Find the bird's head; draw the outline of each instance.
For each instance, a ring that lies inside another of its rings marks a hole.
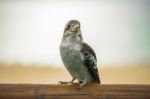
[[[80,30],[80,22],[77,20],[71,20],[68,22],[67,23],[65,27],[64,32],[68,31],[71,32],[79,32]]]
[[[82,38],[80,27],[80,22],[77,20],[71,20],[69,21],[68,21],[66,25],[64,30],[64,34],[63,37],[66,37],[70,35],[76,35],[80,37],[81,40]]]

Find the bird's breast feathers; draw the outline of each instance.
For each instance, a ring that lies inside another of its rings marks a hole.
[[[68,50],[66,51],[72,50],[77,51],[81,50],[81,44],[80,43],[72,42],[62,41],[61,46],[60,44],[60,49],[63,50]]]

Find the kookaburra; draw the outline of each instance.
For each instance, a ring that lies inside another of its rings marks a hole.
[[[76,20],[70,20],[66,25],[64,31],[63,37],[60,46],[60,54],[63,62],[67,70],[68,70],[72,77],[72,80],[69,82],[67,82],[59,81],[59,84],[73,83],[75,81],[73,80],[78,80],[79,84],[79,89],[85,85],[85,84],[92,83],[100,83],[99,75],[97,67],[97,60],[96,55],[92,48],[86,43],[83,41],[82,34],[80,28],[80,22]]]

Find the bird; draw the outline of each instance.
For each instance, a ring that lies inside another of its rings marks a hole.
[[[83,41],[83,39],[80,27],[81,27],[80,22],[77,20],[72,20],[68,21],[64,29],[63,37],[62,38],[59,49],[60,49],[60,55],[63,63],[65,67],[68,71],[70,74],[72,78],[72,80],[67,82],[63,81],[60,81],[57,83],[62,84],[66,84],[70,83],[73,84],[75,80],[77,80],[79,85],[77,88],[78,89],[82,88],[84,85],[92,83],[96,83],[100,84],[101,82],[99,77],[99,73],[97,67],[97,59],[96,55],[94,51],[88,44]]]

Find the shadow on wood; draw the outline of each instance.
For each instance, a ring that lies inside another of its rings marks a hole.
[[[93,98],[98,99],[96,98],[105,99],[117,99],[115,98],[124,99],[150,99],[150,85],[103,85],[93,84],[84,86],[82,89],[78,90],[75,88],[78,86],[74,85],[57,85],[39,84],[0,84],[0,99],[49,99],[53,98],[58,99],[70,99],[70,98],[74,99],[78,98],[85,99],[89,99]]]

